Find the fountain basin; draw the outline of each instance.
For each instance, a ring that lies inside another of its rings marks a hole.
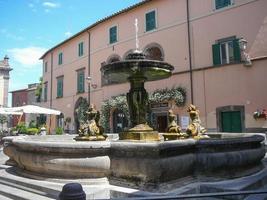
[[[50,136],[24,136],[6,137],[4,140],[5,147],[3,152],[11,158],[7,162],[7,164],[15,165],[22,169],[42,175],[47,176],[67,178],[95,178],[108,176],[110,164],[109,152],[110,150],[110,142],[77,142],[73,140],[73,136]]]
[[[244,176],[246,174],[250,174],[261,165],[261,159],[265,156],[264,140],[264,136],[253,134],[244,134],[238,137],[233,137],[233,135],[217,133],[215,138],[200,140],[187,139],[174,141],[144,142],[121,141],[119,140],[115,141],[81,142],[73,141],[73,136],[24,136],[8,137],[4,138],[5,145],[4,152],[10,159],[8,163],[18,166],[22,169],[42,175],[67,178],[85,178],[108,177],[109,180],[119,184],[131,183],[135,185],[150,185],[156,186],[160,183],[176,180],[188,176],[210,176],[214,177],[219,176],[223,178]]]
[[[160,61],[144,60],[126,60],[122,62],[116,62],[108,64],[101,68],[101,70],[104,75],[106,79],[114,81],[118,83],[122,83],[128,81],[128,78],[137,74],[140,76],[141,75],[145,77],[147,82],[148,81],[153,81],[162,79],[170,77],[172,73],[170,72],[175,68],[169,64],[165,62]]]

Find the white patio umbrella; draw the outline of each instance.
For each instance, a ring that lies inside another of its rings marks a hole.
[[[55,115],[60,115],[61,113],[60,111],[52,109],[42,107],[34,105],[27,105],[23,106],[17,107],[6,108],[6,111],[16,113],[34,114],[38,114]],[[51,118],[50,117],[49,126],[50,127],[51,122]],[[21,114],[19,121],[20,123],[22,116],[22,115]],[[50,130],[49,131],[50,133]]]
[[[61,112],[57,110],[45,108],[43,107],[32,105],[24,105],[26,106],[15,107],[9,108],[4,109],[9,112],[20,113],[39,114],[56,115],[60,115]]]
[[[0,108],[0,114],[3,115],[21,115],[24,113],[22,112],[16,112],[6,110],[10,108],[8,108]]]

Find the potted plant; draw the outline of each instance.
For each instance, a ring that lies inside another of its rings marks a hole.
[[[263,118],[261,119],[263,119],[267,120],[267,110],[265,109],[261,110],[262,111],[258,110],[253,113],[253,116],[255,120]]]

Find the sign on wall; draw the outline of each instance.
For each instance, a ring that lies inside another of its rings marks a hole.
[[[181,128],[183,129],[187,129],[187,128],[189,124],[189,120],[190,120],[188,116],[181,116]]]

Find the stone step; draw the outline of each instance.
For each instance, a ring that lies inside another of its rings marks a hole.
[[[42,181],[38,180],[30,179],[24,177],[18,176],[14,173],[13,168],[6,166],[1,165],[0,176],[0,200],[4,199],[24,200],[28,199],[43,200],[56,199],[60,190],[61,190],[62,186],[62,184],[58,184],[50,183],[46,181]]]
[[[9,198],[0,194],[0,199],[3,200],[13,200],[15,199]]]
[[[45,187],[41,185],[38,185],[34,183],[29,183],[16,180],[4,177],[1,177],[0,180],[0,185],[4,185],[10,187],[20,190],[27,191],[36,194],[48,197],[53,199],[57,197],[58,193],[59,192],[50,188]],[[1,191],[1,187],[0,189]]]
[[[9,183],[5,181],[1,180],[0,183],[0,194],[6,198],[8,199],[23,200],[52,200],[57,198],[52,198],[48,197],[46,193],[40,191],[15,184]]]

